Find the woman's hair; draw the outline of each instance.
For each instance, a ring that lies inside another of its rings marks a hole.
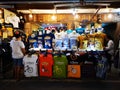
[[[21,37],[21,35],[19,31],[16,31],[14,35],[15,38],[17,38]]]

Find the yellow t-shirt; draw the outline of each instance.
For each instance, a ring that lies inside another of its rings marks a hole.
[[[95,38],[99,38],[103,46],[104,46],[105,41],[107,36],[106,35],[105,33],[96,33]]]
[[[8,36],[7,31],[4,31],[3,34],[3,38],[8,38]]]
[[[102,33],[96,33],[95,38],[95,46],[96,50],[103,50],[104,44],[105,44],[106,34]]]
[[[85,35],[80,35],[80,37],[79,35],[77,39],[80,44],[79,48],[82,49],[86,49],[88,41],[89,36]]]
[[[13,36],[13,28],[6,28],[8,32],[8,36]]]

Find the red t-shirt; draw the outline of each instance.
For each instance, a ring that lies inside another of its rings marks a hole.
[[[40,76],[52,77],[52,70],[53,62],[53,58],[52,54],[48,54],[45,56],[44,54],[40,54],[39,59],[39,72]]]

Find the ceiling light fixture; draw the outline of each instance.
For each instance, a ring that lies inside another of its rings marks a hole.
[[[109,20],[110,19],[112,18],[112,14],[110,12],[108,15]]]
[[[74,17],[74,19],[78,19],[79,17],[79,15],[77,13]]]
[[[30,11],[29,15],[29,18],[32,18],[34,16],[32,14],[32,10],[30,8],[29,13]]]
[[[73,8],[72,13],[74,15],[76,15],[76,10],[77,9]]]
[[[51,20],[56,20],[56,16],[54,15],[53,14],[51,18],[53,19]]]
[[[53,14],[51,18],[52,20],[56,20],[58,18],[56,17],[57,11],[55,6]]]

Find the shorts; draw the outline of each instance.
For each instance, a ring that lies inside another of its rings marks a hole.
[[[14,66],[23,66],[23,58],[17,59],[13,58]]]

